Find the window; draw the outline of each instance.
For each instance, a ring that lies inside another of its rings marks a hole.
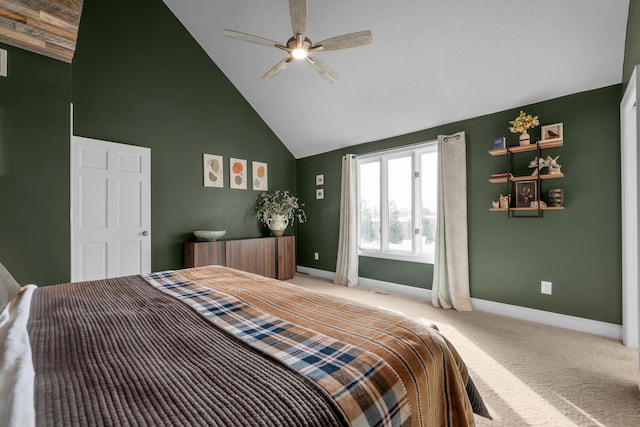
[[[404,148],[358,156],[359,239],[359,255],[428,263],[434,263],[436,214],[437,210],[437,144],[435,141]]]

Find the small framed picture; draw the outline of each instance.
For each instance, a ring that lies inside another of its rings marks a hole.
[[[230,183],[229,187],[232,189],[247,189],[247,161],[243,159],[231,158],[228,160],[230,161],[229,166],[230,166],[229,179]]]
[[[224,185],[224,172],[223,157],[219,155],[215,155],[204,153],[203,154],[204,182],[204,187],[213,187],[222,188]]]
[[[515,183],[516,199],[516,208],[520,208],[531,207],[531,202],[538,201],[537,185],[537,181],[532,180],[530,181],[520,181]]]
[[[324,189],[322,188],[318,188],[320,189],[316,189],[316,199],[324,199]]]
[[[264,191],[268,191],[268,174],[267,163],[252,161],[253,181],[253,190]]]
[[[502,136],[503,137],[497,137],[493,139],[493,150],[501,150],[506,148],[506,137]]]
[[[555,123],[557,124],[545,125],[541,127],[541,141],[559,140],[563,140],[563,123]]]
[[[317,186],[324,185],[324,175],[322,174],[318,174],[320,175],[316,175],[316,184]]]

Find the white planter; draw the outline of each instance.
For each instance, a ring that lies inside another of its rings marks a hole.
[[[288,218],[282,215],[273,215],[267,220],[267,224],[269,228],[275,236],[282,236],[285,230],[289,223]]]
[[[519,138],[519,145],[523,146],[531,144],[530,143],[530,137],[526,129],[521,134]]]

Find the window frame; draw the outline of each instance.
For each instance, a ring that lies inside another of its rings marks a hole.
[[[437,139],[407,146],[364,154],[357,156],[357,199],[358,207],[357,229],[358,255],[370,257],[430,264],[434,263],[435,252],[418,252],[423,247],[419,241],[423,234],[422,215],[422,180],[423,174],[421,156],[425,153],[437,153]],[[411,194],[412,230],[412,245],[411,252],[389,249],[389,195],[388,162],[391,160],[411,156],[412,172],[413,177]],[[380,249],[363,248],[360,246],[361,218],[361,165],[368,163],[379,163],[380,179],[379,185],[380,191]],[[434,190],[437,192],[437,182]]]

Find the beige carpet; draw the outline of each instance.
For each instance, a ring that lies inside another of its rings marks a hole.
[[[299,274],[289,282],[311,289],[404,314],[417,319],[427,319],[437,324],[441,332],[453,343],[469,366],[472,376],[495,420],[491,421],[476,416],[477,426],[640,426],[640,393],[638,389],[638,354],[616,340],[477,311],[466,313],[434,308],[429,301],[361,287],[347,288],[335,285],[324,279]]]

